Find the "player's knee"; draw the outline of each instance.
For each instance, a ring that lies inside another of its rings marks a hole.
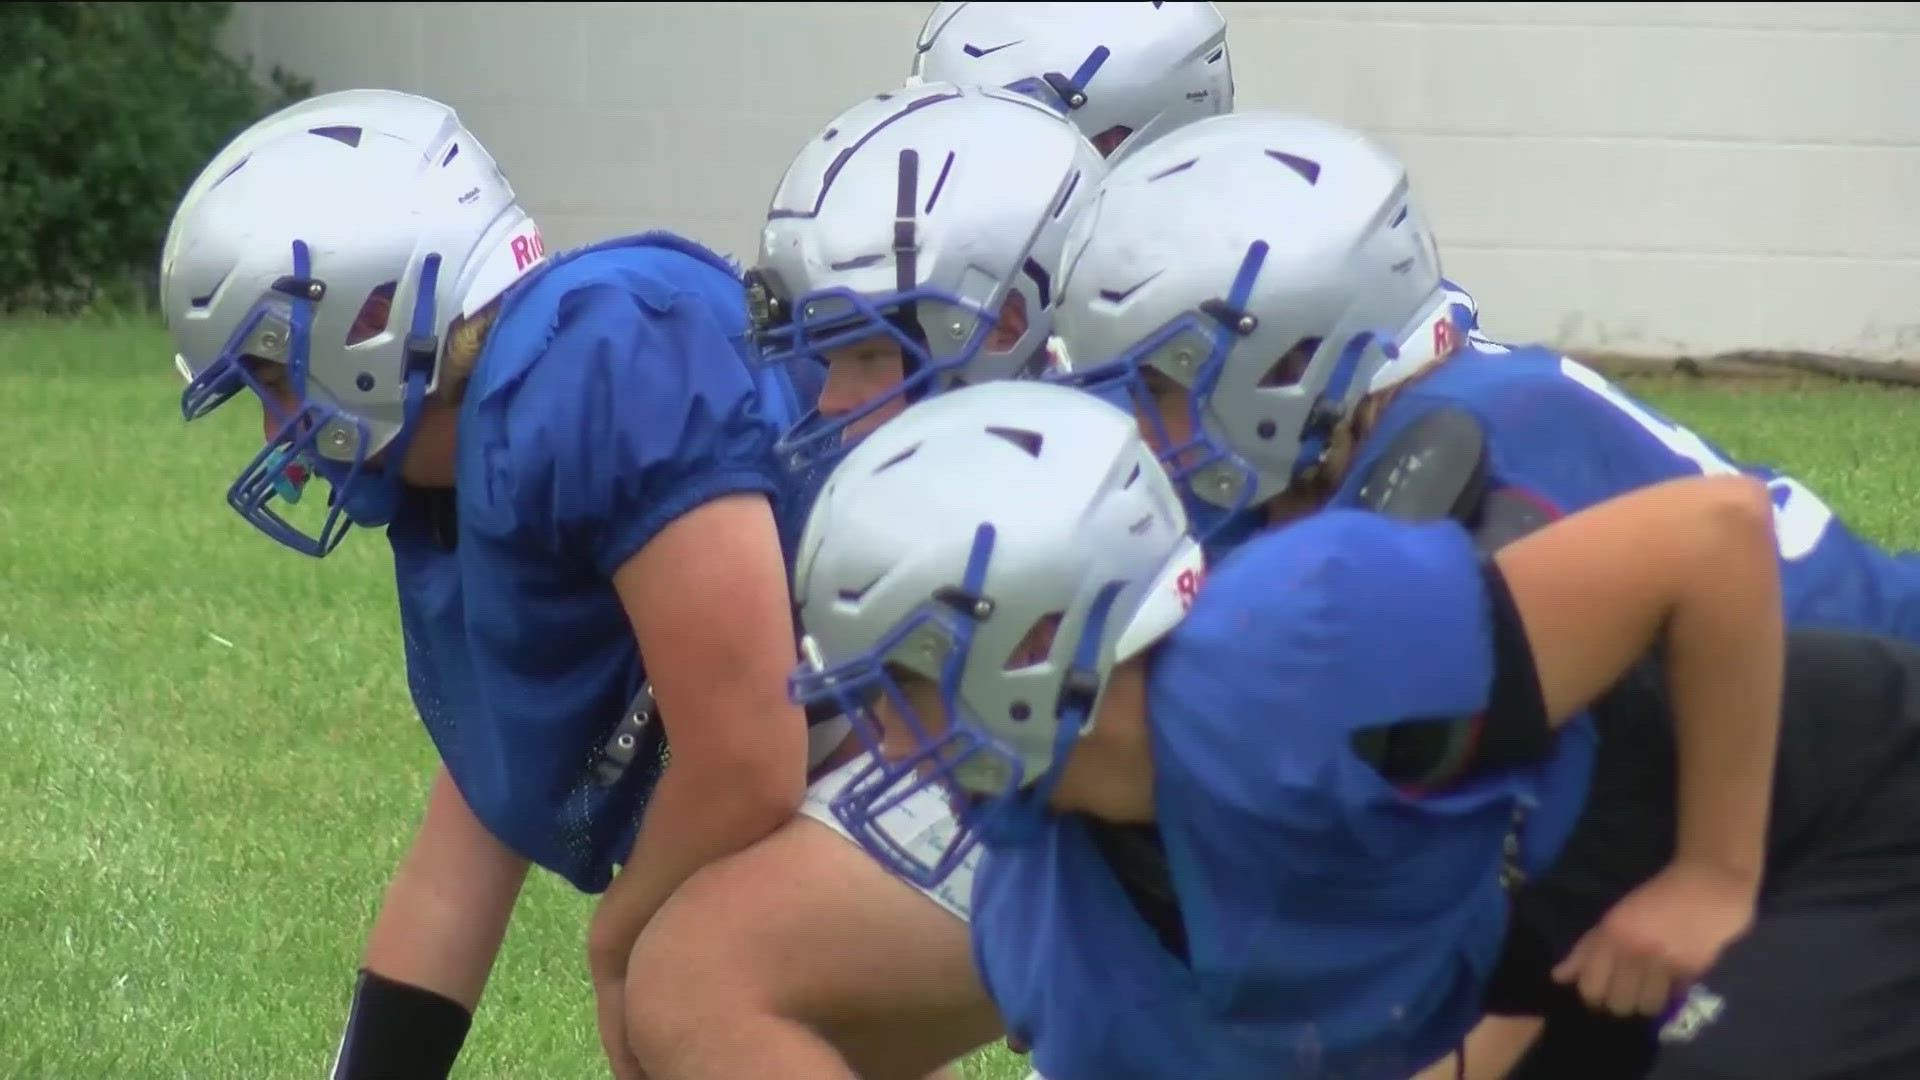
[[[750,996],[746,989],[754,983],[752,957],[727,942],[724,929],[666,924],[648,927],[635,944],[628,967],[628,997],[632,1008],[663,1011],[706,1005],[725,998]]]
[[[672,1076],[679,1070],[679,1063],[688,1057],[699,1030],[697,1017],[684,1010],[660,1003],[662,999],[672,999],[663,986],[655,986],[650,994],[642,987],[635,986],[644,979],[630,979],[627,997],[626,1034],[629,1049],[645,1074],[651,1076]]]
[[[728,1020],[751,1008],[751,998],[738,992],[739,980],[728,968],[726,956],[700,956],[699,941],[687,941],[687,935],[655,935],[651,928],[641,936],[630,959],[625,990],[625,1011],[628,1042],[637,1059],[650,1075],[673,1075],[675,1063],[686,1057],[700,1036],[726,1030]]]
[[[728,889],[708,888],[726,883],[719,879],[709,882],[697,875],[665,905],[636,940],[628,964],[627,1007],[630,1027],[638,1037],[669,1043],[684,1036],[687,1028],[715,1022],[715,1018],[775,1010],[778,992],[776,958],[768,956],[761,929],[741,920],[742,909]]]

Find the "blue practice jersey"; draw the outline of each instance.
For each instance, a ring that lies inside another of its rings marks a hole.
[[[1480,988],[1494,967],[1505,931],[1504,843],[1518,842],[1517,868],[1533,872],[1551,864],[1583,804],[1595,743],[1585,720],[1562,729],[1546,762],[1415,797],[1395,789],[1352,750],[1355,733],[1411,718],[1472,717],[1486,708],[1494,674],[1492,607],[1472,539],[1454,522],[1410,525],[1365,512],[1331,511],[1248,541],[1215,570],[1186,618],[1151,655],[1148,682],[1158,828],[1178,905],[1187,959],[1167,948],[1128,896],[1094,836],[1100,826],[1074,815],[1055,816],[1035,844],[994,847],[977,872],[973,919],[977,964],[1010,1029],[1031,1043],[1035,1067],[1051,1080],[1288,1080],[1403,1080],[1457,1044],[1479,1017]]]
[[[1100,843],[1101,827],[1072,816],[1057,818],[1037,845],[993,850],[976,881],[974,929],[980,967],[1012,1030],[1032,1042],[1037,1067],[1054,1080],[1105,1077],[1406,1077],[1453,1046],[1472,1023],[1506,920],[1496,863],[1510,826],[1529,874],[1551,865],[1584,803],[1596,736],[1585,718],[1563,728],[1547,765],[1416,798],[1399,796],[1349,750],[1354,730],[1398,719],[1473,716],[1491,683],[1484,600],[1468,539],[1456,525],[1405,526],[1338,508],[1294,526],[1245,539],[1214,573],[1188,618],[1155,656],[1149,685],[1160,831],[1181,924],[1183,962],[1130,901]],[[1453,359],[1399,394],[1358,454],[1334,506],[1358,506],[1358,489],[1401,431],[1439,409],[1464,410],[1478,421],[1487,444],[1487,483],[1564,514],[1673,477],[1744,472],[1773,489],[1788,614],[1794,626],[1852,628],[1920,640],[1920,564],[1862,541],[1804,486],[1772,470],[1740,466],[1712,444],[1668,421],[1582,366],[1544,350],[1491,347]]]
[[[513,289],[490,333],[462,402],[454,492],[411,492],[390,530],[413,701],[450,775],[478,819],[513,850],[591,893],[604,889],[629,850],[664,754],[649,755],[605,787],[593,779],[600,752],[646,677],[633,633],[610,576],[670,522],[712,499],[741,492],[781,499],[782,475],[771,451],[774,439],[805,403],[782,371],[752,371],[743,286],[724,260],[689,242],[663,233],[606,242],[565,255]]]
[[[1887,553],[1853,533],[1808,487],[1775,470],[1737,463],[1713,444],[1636,401],[1592,370],[1542,347],[1527,347],[1491,354],[1465,352],[1407,386],[1383,413],[1330,505],[1359,506],[1358,493],[1376,459],[1407,426],[1439,409],[1465,410],[1478,420],[1487,443],[1489,485],[1516,489],[1559,514],[1571,513],[1643,487],[1687,475],[1744,473],[1765,481],[1773,494],[1787,618],[1795,627],[1864,630],[1920,643],[1920,557]]]

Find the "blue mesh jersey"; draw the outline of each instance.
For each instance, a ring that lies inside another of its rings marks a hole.
[[[1854,533],[1805,485],[1772,469],[1738,463],[1713,444],[1636,401],[1590,369],[1541,347],[1459,354],[1407,386],[1387,408],[1358,454],[1331,506],[1359,505],[1358,493],[1374,461],[1408,425],[1438,409],[1465,410],[1478,420],[1487,442],[1488,480],[1492,487],[1515,489],[1560,514],[1571,513],[1643,487],[1684,476],[1743,473],[1766,482],[1773,494],[1786,614],[1795,627],[1864,631],[1920,642],[1920,556],[1885,552]]]
[[[726,261],[687,240],[656,233],[597,244],[561,257],[510,292],[476,365],[461,405],[455,487],[451,495],[412,491],[390,528],[411,695],[444,764],[478,819],[511,849],[587,892],[602,891],[631,846],[644,804],[664,763],[664,751],[636,763],[612,786],[596,786],[592,766],[645,676],[630,624],[609,578],[672,520],[717,497],[750,491],[779,501],[783,484],[771,444],[807,402],[785,372],[751,370],[743,285]]]
[[[1351,749],[1355,732],[1414,717],[1473,716],[1486,708],[1494,671],[1492,609],[1472,539],[1454,522],[1411,525],[1360,511],[1329,511],[1244,543],[1215,570],[1186,618],[1150,656],[1147,699],[1153,741],[1157,824],[1185,945],[1173,950],[1139,912],[1101,848],[1096,825],[1076,815],[1056,815],[1035,843],[993,848],[975,877],[973,928],[977,965],[1010,1030],[1031,1043],[1035,1068],[1052,1080],[1289,1080],[1403,1080],[1456,1045],[1478,1018],[1482,987],[1499,955],[1508,909],[1501,882],[1506,841],[1516,839],[1520,869],[1546,868],[1568,837],[1584,800],[1596,744],[1587,720],[1562,727],[1548,760],[1416,797],[1397,791]]]
[[[1328,511],[1284,529],[1238,536],[1189,615],[1153,657],[1149,681],[1159,831],[1181,936],[1177,950],[1137,905],[1110,857],[1112,828],[1069,815],[1056,818],[1035,845],[994,848],[976,877],[973,925],[978,966],[1010,1029],[1033,1045],[1035,1066],[1052,1080],[1147,1077],[1402,1080],[1455,1046],[1474,1022],[1507,923],[1498,867],[1509,835],[1519,843],[1519,868],[1537,874],[1559,855],[1584,802],[1597,744],[1591,718],[1566,725],[1545,765],[1413,799],[1395,792],[1349,750],[1355,730],[1396,719],[1474,715],[1491,683],[1486,605],[1468,535],[1452,522],[1412,526],[1351,509],[1374,462],[1409,425],[1441,408],[1469,411],[1484,429],[1489,483],[1566,514],[1655,482],[1699,474],[1752,474],[1773,489],[1788,618],[1797,626],[1855,629],[1920,640],[1920,560],[1881,551],[1850,532],[1806,486],[1771,470],[1741,465],[1576,363],[1539,348],[1510,349],[1475,340],[1475,346],[1407,387],[1382,415]]]

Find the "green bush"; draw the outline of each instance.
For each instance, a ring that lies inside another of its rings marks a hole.
[[[0,310],[68,313],[103,301],[149,303],[164,233],[178,199],[202,166],[222,145],[254,120],[311,93],[311,82],[274,69],[268,87],[255,82],[244,63],[222,54],[217,42],[233,5],[203,2],[10,2],[0,8],[0,186]]]

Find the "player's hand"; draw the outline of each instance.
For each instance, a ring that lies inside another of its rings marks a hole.
[[[1590,1007],[1619,1016],[1656,1016],[1665,1010],[1674,995],[1704,974],[1715,963],[1723,949],[1747,930],[1754,917],[1758,885],[1716,868],[1673,863],[1617,903],[1595,928],[1586,933],[1552,973],[1556,983],[1573,984]]]

